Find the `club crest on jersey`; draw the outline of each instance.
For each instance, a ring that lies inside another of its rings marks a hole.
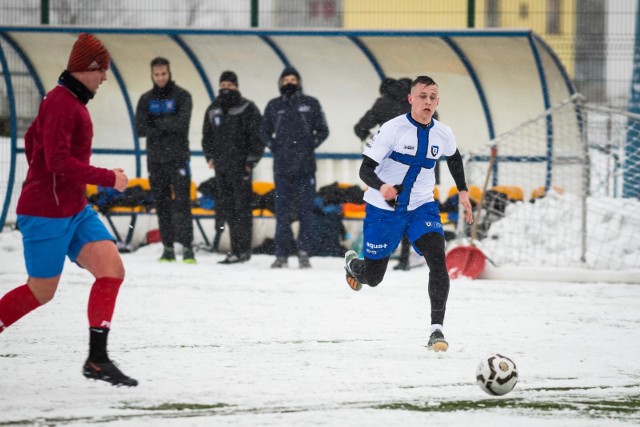
[[[439,151],[439,147],[437,146],[431,146],[431,154],[434,158],[438,153]]]

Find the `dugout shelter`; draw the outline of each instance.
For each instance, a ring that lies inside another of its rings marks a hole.
[[[162,56],[170,59],[173,79],[192,94],[194,106],[190,130],[193,178],[198,183],[211,175],[201,155],[201,132],[205,109],[216,96],[219,74],[225,70],[233,70],[238,74],[240,92],[263,110],[270,98],[278,96],[277,79],[285,66],[295,66],[301,74],[304,93],[319,99],[327,118],[331,136],[318,148],[318,186],[333,182],[360,183],[358,176],[362,147],[352,127],[377,98],[380,81],[386,77],[401,78],[427,74],[435,79],[440,89],[439,118],[454,129],[461,152],[465,154],[488,144],[493,139],[575,93],[567,73],[555,54],[540,37],[528,30],[367,31],[229,30],[193,30],[42,27],[0,27],[0,225],[15,221],[15,204],[27,169],[24,154],[24,132],[37,112],[39,100],[55,85],[57,78],[66,65],[69,53],[79,32],[89,32],[100,38],[111,52],[112,64],[107,81],[88,105],[94,122],[94,163],[107,168],[124,167],[131,177],[146,177],[145,142],[135,133],[134,114],[138,98],[152,87],[149,65],[151,58]],[[272,165],[268,151],[255,171],[254,180],[272,181]],[[548,135],[553,135],[553,120],[547,120]],[[451,185],[449,174],[445,171],[443,186]],[[548,144],[563,143],[550,137]]]

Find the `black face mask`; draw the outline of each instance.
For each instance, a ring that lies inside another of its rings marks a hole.
[[[239,91],[234,90],[230,89],[220,89],[219,92],[218,97],[220,104],[222,108],[229,108],[234,106],[238,104],[240,100],[241,95],[240,95]]]
[[[295,94],[299,89],[299,86],[295,84],[290,83],[281,87],[280,90],[281,94],[287,96],[291,96]]]

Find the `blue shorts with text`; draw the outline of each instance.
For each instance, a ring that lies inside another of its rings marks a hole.
[[[415,241],[427,233],[438,233],[444,236],[443,227],[441,223],[438,203],[434,201],[423,205],[413,211],[399,212],[385,210],[366,204],[366,215],[363,228],[363,245],[364,257],[375,260],[390,257],[398,246],[404,233],[408,237],[417,253],[422,254],[415,246]]]

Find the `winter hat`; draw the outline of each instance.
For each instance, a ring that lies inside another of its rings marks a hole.
[[[100,69],[105,70],[109,69],[110,59],[109,53],[100,40],[89,34],[85,33],[81,33],[74,44],[70,54],[67,66],[67,71],[72,72],[79,72],[96,70]]]
[[[225,71],[221,73],[219,81],[220,83],[224,81],[230,82],[237,86],[238,86],[238,79],[236,73],[232,71]]]
[[[281,74],[279,80],[279,87],[281,84],[282,80],[285,76],[292,75],[296,76],[300,82],[301,78],[299,72],[293,67],[286,67]]]

